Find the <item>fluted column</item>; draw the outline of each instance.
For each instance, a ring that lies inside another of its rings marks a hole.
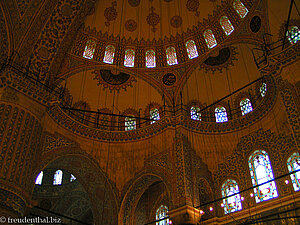
[[[32,102],[23,95],[19,95],[17,91],[10,87],[0,88],[0,215],[3,216],[17,217],[25,214],[26,207],[30,202],[31,189],[33,184],[32,175],[33,166],[40,146],[40,140],[42,129],[39,119],[29,109],[35,107]]]

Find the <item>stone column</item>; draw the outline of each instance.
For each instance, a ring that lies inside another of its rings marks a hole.
[[[34,183],[32,176],[33,168],[40,145],[40,141],[42,130],[41,123],[37,116],[27,109],[34,108],[33,101],[18,93],[15,89],[8,87],[2,87],[0,90],[0,217],[2,216],[16,218],[24,215],[26,208],[30,203],[31,195],[31,191]],[[27,105],[26,108],[22,106]]]
[[[193,184],[193,175],[192,154],[192,150],[189,142],[186,136],[184,136],[180,130],[182,128],[177,128],[179,129],[175,132],[174,157],[174,169],[176,177],[176,189],[177,197],[174,201],[175,208],[169,211],[169,215],[174,225],[180,225],[197,224],[199,221],[201,216],[199,210],[193,207],[193,203],[195,199],[195,187]]]

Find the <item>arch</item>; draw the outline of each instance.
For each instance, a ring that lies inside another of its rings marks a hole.
[[[115,52],[115,47],[113,45],[109,45],[107,46],[106,47],[105,52],[103,60],[104,63],[113,64]]]
[[[36,178],[35,183],[35,184],[40,185],[42,184],[43,176],[43,171],[41,171]]]
[[[155,51],[151,49],[147,51],[146,54],[146,67],[148,68],[152,68],[156,67],[156,60]]]
[[[156,220],[158,220],[166,217],[168,213],[168,207],[165,205],[161,205],[156,211]],[[156,225],[165,225],[169,224],[169,219],[166,219],[162,220],[158,222],[156,222]]]
[[[200,108],[198,106],[194,105],[195,106],[191,106],[190,111],[190,116],[192,120],[196,120],[201,121],[201,115]]]
[[[125,125],[125,131],[137,130],[136,129],[136,119],[130,116],[133,116],[131,115],[127,115],[129,116],[125,117],[125,122],[124,127]]]
[[[198,53],[196,45],[194,41],[192,40],[190,40],[186,42],[186,47],[188,55],[189,58],[192,59],[198,57]]]
[[[172,65],[178,64],[176,53],[176,51],[174,47],[168,47],[166,50],[167,63],[171,66]]]
[[[166,178],[170,179],[171,175],[169,174],[161,168],[155,167],[151,167],[146,170],[142,171],[124,187],[124,191],[122,191],[124,194],[119,213],[119,222],[125,225],[131,224],[131,221],[133,221],[133,213],[135,210],[139,200],[143,194],[149,187],[149,186],[158,181],[162,181],[164,184],[169,197],[169,206],[171,209],[173,200],[172,199],[173,195],[172,194],[172,186]],[[161,175],[164,174],[164,177]]]
[[[84,49],[83,57],[87,59],[93,59],[94,54],[96,46],[96,41],[95,41],[91,39],[89,39],[86,44],[85,51]]]
[[[204,34],[203,35],[205,40],[208,47],[209,48],[215,48],[213,47],[217,46],[217,42],[213,33],[212,30],[208,29],[204,32]]]
[[[161,119],[160,118],[159,109],[155,108],[151,108],[153,109],[150,109],[150,117],[151,121],[150,124],[154,124],[156,120],[157,121]]]
[[[238,211],[242,209],[242,204],[240,194],[238,194],[239,192],[239,187],[236,181],[231,179],[227,179],[222,185],[221,191],[223,199],[223,205],[225,214],[226,214]]]
[[[222,28],[227,36],[231,34],[234,30],[234,28],[227,16],[222,16],[220,19],[220,24]]]
[[[250,156],[248,161],[251,178],[253,186],[260,185],[259,187],[254,188],[254,192],[256,203],[257,203],[277,197],[278,197],[278,194],[276,186],[275,181],[270,182],[267,181],[274,179],[273,171],[269,157],[266,151],[262,150],[256,150]],[[268,182],[268,183],[261,185],[262,183],[266,183],[264,182]]]
[[[218,123],[227,122],[228,120],[226,108],[222,106],[217,106],[219,107],[215,108],[215,114],[216,122]]]
[[[47,152],[41,155],[37,165],[34,171],[32,179],[34,184],[34,179],[37,174],[50,164],[56,168],[60,168],[69,172],[74,175],[81,184],[88,194],[91,203],[94,219],[96,225],[104,224],[108,224],[117,225],[118,223],[116,216],[118,212],[118,192],[112,183],[96,161],[89,155],[78,147],[60,147]],[[102,205],[99,205],[99,201],[105,201],[107,207],[103,209]],[[102,214],[106,217],[101,218]],[[33,191],[34,186],[33,184],[32,191]],[[111,210],[107,210],[108,207]]]
[[[236,0],[233,2],[233,6],[234,8],[241,18],[243,18],[248,14],[248,10],[240,0]]]
[[[247,114],[248,113],[253,111],[253,108],[251,102],[249,98],[245,98],[240,101],[240,105],[241,111],[243,116]]]
[[[127,67],[134,67],[135,54],[134,50],[130,49],[128,49],[125,51],[124,66]]]
[[[300,154],[298,152],[295,152],[288,158],[287,163],[288,171],[291,172],[292,172],[300,170]],[[292,174],[291,173],[290,178],[291,178],[294,190],[295,191],[299,191],[300,189],[300,172],[297,172]]]

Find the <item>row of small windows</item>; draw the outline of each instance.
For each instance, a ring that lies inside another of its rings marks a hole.
[[[95,51],[96,46],[96,42],[93,40],[88,40],[83,54],[83,58],[92,59]],[[234,30],[234,28],[227,16],[222,16],[219,21],[221,26],[223,30],[227,36],[231,34]],[[218,45],[215,37],[211,29],[207,29],[203,34],[205,40],[208,48],[213,48]],[[193,40],[188,40],[185,44],[188,56],[191,59],[198,57],[198,53],[196,45]],[[108,45],[105,50],[103,61],[104,63],[113,64],[115,52],[115,47],[111,45]],[[174,65],[178,64],[175,47],[170,47],[166,49],[166,56],[168,65]],[[151,50],[146,51],[145,58],[146,56],[146,68],[152,68],[156,67],[156,58],[154,50],[150,49]],[[125,52],[124,62],[124,66],[129,67],[134,67],[135,52],[131,49],[127,49]],[[233,6],[242,19],[248,14],[248,10],[240,0],[234,0]]]
[[[278,197],[278,193],[275,181],[270,181],[274,179],[273,172],[268,154],[263,150],[256,150],[249,158],[248,162],[249,166],[250,174],[253,186],[261,185],[253,189],[256,202],[257,203]],[[229,179],[223,183],[221,190],[222,195],[223,199],[222,207],[224,207],[224,212],[226,214],[238,211],[242,209],[242,203],[243,197],[240,196],[238,184],[235,180]],[[300,191],[300,157],[299,153],[294,153],[288,158],[287,163],[289,173],[297,171],[297,172],[290,175],[291,180],[295,191]],[[252,193],[251,197],[254,195]]]
[[[56,170],[53,177],[53,185],[60,185],[62,184],[63,172],[62,170]],[[41,171],[38,175],[36,179],[35,184],[40,185],[42,184],[43,178],[43,171]],[[77,179],[76,178],[72,173],[70,176],[70,180],[68,181],[72,182]]]
[[[228,120],[227,112],[225,107],[221,106],[215,108],[215,114],[216,122],[218,123],[227,122]],[[240,101],[240,106],[241,112],[243,116],[253,111],[253,108],[250,99],[246,98],[245,98]],[[127,116],[129,117],[125,117],[125,131],[135,130],[136,128],[136,120],[133,116],[131,117]],[[197,106],[192,106],[190,109],[190,116],[192,120],[196,120],[201,121],[201,111],[199,107]],[[154,108],[150,110],[150,120],[151,120],[150,124],[154,124],[156,120],[157,121],[160,120],[160,116],[158,108]],[[267,87],[266,83],[263,83],[260,88],[260,93],[263,98],[266,95]]]

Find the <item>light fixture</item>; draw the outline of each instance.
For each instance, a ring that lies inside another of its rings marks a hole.
[[[253,197],[255,195],[252,193],[250,193],[250,197]]]
[[[285,184],[289,184],[289,180],[285,180]]]
[[[212,211],[213,211],[213,207],[210,207],[209,210]]]
[[[224,204],[222,202],[221,205],[222,209],[224,206]]]
[[[204,214],[204,211],[202,210],[199,211],[201,216],[202,215]]]
[[[241,200],[244,201],[244,197],[242,195]]]

